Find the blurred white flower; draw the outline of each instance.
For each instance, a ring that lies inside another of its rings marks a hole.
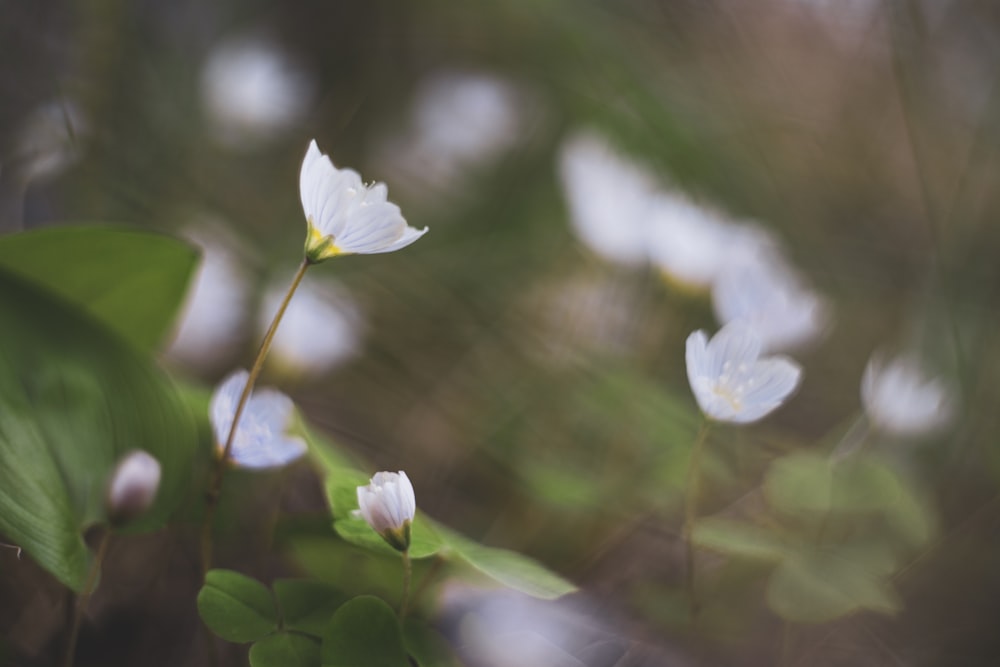
[[[89,131],[89,124],[79,106],[74,101],[53,101],[37,108],[25,120],[16,135],[15,164],[19,164],[25,181],[54,176],[80,158],[82,140]]]
[[[237,38],[223,42],[210,53],[202,71],[201,86],[203,105],[215,138],[224,145],[235,148],[244,148],[272,138],[290,128],[303,118],[312,98],[314,85],[310,76],[282,50],[262,39]]]
[[[305,441],[287,434],[293,411],[293,403],[287,396],[273,389],[254,389],[242,413],[230,454],[231,461],[238,466],[250,468],[264,468],[282,466],[291,462],[303,455],[307,449]],[[213,394],[210,406],[210,416],[218,450],[221,454],[229,434],[239,399],[250,374],[242,369],[233,373],[220,383]]]
[[[539,105],[525,88],[513,81],[487,73],[452,71],[440,71],[420,82],[415,92],[409,122],[402,131],[389,134],[376,149],[376,158],[384,173],[393,174],[394,187],[403,186],[411,196],[437,200],[437,190],[460,184],[475,168],[495,161],[524,138],[533,112]]]
[[[559,171],[573,229],[580,240],[596,254],[611,262],[632,266],[645,263],[647,254],[647,228],[650,202],[657,189],[653,177],[642,167],[623,156],[610,146],[606,140],[593,133],[586,132],[573,135],[565,141],[560,152]]]
[[[301,169],[300,188],[302,202],[307,221],[306,255],[310,262],[316,263],[337,255],[358,253],[362,254],[383,253],[398,250],[414,242],[427,232],[408,226],[398,207],[387,201],[387,187],[381,183],[364,185],[358,173],[350,169],[337,169],[327,155],[321,153],[314,139],[310,144]]]
[[[415,515],[416,507],[414,489],[405,472],[378,472],[371,479],[369,485],[356,488],[360,515],[385,541],[399,551],[406,551],[410,544],[411,524]]]
[[[110,520],[115,524],[138,517],[145,513],[153,503],[159,487],[161,476],[161,467],[159,461],[143,450],[132,450],[121,459],[113,471],[107,488],[106,504]]]
[[[237,256],[219,240],[200,232],[193,232],[186,235],[202,249],[201,263],[192,281],[175,335],[166,352],[167,356],[188,365],[211,370],[224,362],[244,338],[244,322],[248,315],[250,291],[248,279]]]
[[[953,401],[943,382],[926,376],[920,367],[911,359],[900,357],[886,363],[875,355],[869,362],[865,370],[861,387],[861,396],[864,407],[875,428],[891,435],[904,436],[915,436],[933,431],[947,424],[953,413]]]
[[[708,206],[697,203],[680,194],[663,192],[652,199],[648,208],[647,249],[650,261],[670,280],[692,288],[703,289],[710,287],[723,269],[745,255],[754,253],[773,242],[764,232],[754,227],[732,223],[720,212]]]
[[[283,369],[295,375],[318,375],[355,355],[361,344],[361,314],[355,302],[344,289],[325,283],[321,286],[306,282],[301,285],[285,311],[281,325],[275,333],[269,357]],[[274,283],[265,291],[258,319],[258,326],[261,333],[266,331],[286,294],[288,281]]]
[[[761,341],[753,331],[740,322],[733,322],[722,327],[710,341],[704,331],[693,332],[688,338],[686,345],[686,363],[690,386],[702,411],[709,419],[737,423],[747,423],[759,420],[784,403],[797,387],[801,377],[801,368],[792,360],[781,356],[760,358]]]
[[[771,351],[793,349],[817,338],[824,330],[827,320],[827,309],[820,297],[807,289],[792,269],[787,265],[777,249],[763,249],[759,252],[745,255],[722,269],[713,285],[712,298],[715,314],[722,325],[739,319],[755,331],[761,339],[763,351]]]

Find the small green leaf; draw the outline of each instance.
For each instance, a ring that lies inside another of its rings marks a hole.
[[[400,628],[395,612],[381,599],[371,596],[360,596],[342,605],[334,615],[323,637],[321,652],[323,667],[411,667],[404,645]]]
[[[692,541],[699,547],[716,551],[730,555],[765,560],[780,560],[788,554],[788,546],[781,537],[773,532],[752,524],[719,518],[708,518],[697,521],[692,532]]]
[[[0,266],[49,289],[86,310],[110,328],[141,349],[153,350],[169,331],[184,297],[189,280],[198,260],[198,252],[188,244],[164,235],[125,227],[88,225],[42,229],[0,237]]]
[[[320,643],[308,637],[282,632],[262,638],[252,645],[249,654],[249,660],[251,667],[320,667]]]
[[[204,622],[216,635],[228,641],[239,643],[255,641],[277,630],[278,616],[271,592],[260,582],[234,571],[217,569],[207,572],[205,583],[197,597],[198,610]]]
[[[887,577],[893,567],[892,554],[880,544],[854,545],[806,551],[793,554],[776,567],[768,584],[767,595],[768,604],[777,614],[788,620],[809,623],[820,623],[830,621],[863,609],[892,614],[901,609],[901,604]]]
[[[328,473],[325,485],[326,494],[333,516],[336,520],[351,518],[353,511],[358,509],[357,490],[358,486],[365,486],[369,484],[370,478],[367,474],[357,470],[341,468]]]
[[[455,532],[438,525],[436,529],[443,543],[452,550],[456,555],[477,570],[505,586],[538,598],[551,599],[576,591],[576,586],[550,571],[533,559],[510,550],[487,547],[474,542]]]
[[[389,545],[361,518],[352,516],[335,521],[334,528],[338,535],[347,541],[369,550],[391,556],[399,557],[400,552]],[[418,513],[412,524],[411,531],[410,557],[416,560],[430,557],[438,553],[441,548],[441,541],[431,524]]]
[[[281,614],[284,628],[301,632],[318,637],[322,636],[335,611],[347,598],[333,585],[320,581],[300,579],[283,579],[273,582],[273,589]]]

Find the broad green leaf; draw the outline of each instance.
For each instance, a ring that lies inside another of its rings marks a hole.
[[[809,623],[823,623],[863,609],[891,614],[899,610],[902,606],[888,578],[894,564],[891,553],[879,543],[871,545],[856,545],[804,551],[793,554],[776,567],[768,584],[767,599],[769,606],[779,615],[788,620]]]
[[[198,260],[198,252],[188,244],[164,235],[123,227],[89,225],[43,229],[0,237],[0,266],[47,288],[83,308],[110,328],[141,349],[155,349],[168,332],[185,295],[189,280]]]
[[[319,581],[300,579],[282,579],[274,582],[272,587],[281,613],[283,628],[321,637],[325,629],[337,608],[347,599],[334,585]]]
[[[770,504],[778,510],[795,515],[823,515],[830,511],[833,492],[833,463],[827,458],[807,453],[795,453],[776,460],[767,472],[764,483],[764,491]]]
[[[276,631],[278,624],[278,615],[271,592],[262,584],[254,579],[233,571],[217,569],[207,572],[205,583],[197,597],[197,606],[202,619],[211,631],[223,639],[237,643],[244,643],[257,640]]]
[[[321,654],[323,667],[410,667],[410,664],[395,611],[381,599],[371,596],[360,596],[342,605],[334,615],[323,637]]]
[[[692,540],[697,546],[731,555],[766,560],[780,560],[788,554],[789,548],[781,536],[756,525],[719,518],[708,518],[697,521],[692,532]]]
[[[191,416],[166,379],[143,354],[127,344],[82,311],[36,285],[0,270],[0,383],[0,530],[60,581],[79,591],[86,576],[88,553],[80,536],[86,526],[105,519],[104,493],[110,472],[121,456],[135,448],[145,449],[161,463],[162,477],[156,501],[148,513],[130,525],[131,530],[157,529],[176,508],[187,492],[198,443]]]
[[[451,549],[453,553],[477,570],[503,585],[535,597],[546,599],[556,598],[576,590],[575,586],[561,577],[550,571],[533,559],[510,550],[489,547],[481,545],[455,532],[438,525],[436,529],[444,545]],[[450,555],[445,550],[445,558]]]
[[[341,468],[328,472],[325,487],[327,497],[334,519],[338,520],[351,518],[353,511],[358,509],[357,488],[369,484],[370,476],[360,471],[347,468]]]
[[[320,643],[316,640],[301,635],[279,632],[261,639],[252,645],[249,654],[249,660],[251,667],[320,667]]]
[[[409,654],[415,658],[420,667],[460,667],[460,663],[448,642],[432,628],[411,617],[404,622],[403,629],[403,635],[404,643]]]
[[[376,552],[391,556],[399,557],[400,553],[386,543],[362,518],[352,516],[335,521],[334,528],[339,536],[351,543]],[[412,523],[411,532],[410,557],[415,560],[431,557],[439,552],[442,545],[441,540],[430,523],[429,523],[419,512]]]

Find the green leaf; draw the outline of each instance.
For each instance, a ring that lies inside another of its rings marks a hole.
[[[764,483],[764,491],[770,504],[777,509],[793,515],[809,514],[814,515],[823,515],[830,511],[833,489],[833,465],[828,458],[806,453],[795,453],[776,460],[768,470]]]
[[[273,582],[273,588],[281,614],[284,628],[301,632],[318,637],[322,636],[335,611],[347,598],[333,585],[320,581],[300,579],[283,579]]]
[[[443,542],[456,555],[477,570],[503,585],[535,597],[546,599],[556,598],[576,590],[574,585],[550,571],[533,559],[509,550],[487,547],[474,542],[455,532],[438,525],[436,529]]]
[[[395,612],[381,599],[371,596],[360,596],[346,603],[338,609],[323,636],[321,653],[323,667],[411,667],[404,645],[400,628]]]
[[[140,349],[155,349],[169,331],[186,292],[187,286],[198,259],[198,252],[188,244],[163,235],[122,227],[88,225],[84,226],[49,228],[0,237],[0,267],[41,285],[83,308]]]
[[[864,609],[891,614],[901,609],[901,604],[887,577],[895,565],[892,555],[882,544],[872,543],[806,551],[793,554],[777,566],[768,584],[767,599],[770,608],[787,620],[810,623],[823,623]]]
[[[389,545],[361,518],[352,516],[335,521],[334,528],[338,535],[347,541],[369,550],[390,556],[399,557],[401,553]],[[440,551],[442,544],[440,539],[431,524],[418,513],[411,526],[411,532],[410,557],[416,560],[431,557]]]
[[[251,667],[320,667],[320,643],[308,637],[283,632],[279,632],[261,639],[252,645],[249,654],[249,660]]]
[[[340,468],[334,471],[330,471],[326,480],[325,487],[327,498],[334,518],[338,520],[351,518],[353,511],[358,509],[357,492],[357,487],[369,485],[370,476],[358,470]]]
[[[756,525],[719,518],[707,518],[697,521],[692,532],[692,542],[700,547],[731,555],[764,560],[780,560],[788,554],[789,548],[780,535]]]
[[[254,579],[233,571],[217,569],[207,572],[205,583],[197,597],[197,606],[202,619],[212,632],[225,640],[237,643],[244,643],[257,640],[275,631],[278,624],[278,615],[271,592],[262,584]]]
[[[416,660],[420,667],[460,667],[460,663],[454,653],[449,643],[438,633],[432,628],[410,617],[405,622],[403,628],[403,639],[407,650]]]
[[[131,449],[143,448],[160,462],[162,475],[157,499],[148,513],[129,525],[132,530],[158,529],[187,494],[198,443],[193,420],[173,388],[150,360],[81,311],[33,284],[0,270],[0,383],[0,531],[30,554],[40,565],[72,589],[80,590],[86,576],[88,553],[80,535],[86,526],[106,519],[104,495],[109,474],[121,456]]]

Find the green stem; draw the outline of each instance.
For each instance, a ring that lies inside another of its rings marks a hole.
[[[403,581],[399,615],[401,621],[406,615],[409,596],[412,572],[412,564],[408,550],[402,551],[403,569]]]
[[[702,421],[692,450],[686,475],[684,502],[684,521],[682,533],[685,550],[685,583],[689,601],[691,617],[695,618],[699,610],[699,603],[696,595],[695,578],[695,560],[694,547],[691,537],[694,523],[697,517],[697,505],[699,485],[700,459],[711,423],[707,419]]]
[[[232,423],[221,455],[216,459],[206,497],[206,508],[201,529],[201,561],[203,578],[210,567],[212,555],[212,525],[219,500],[227,463],[230,457],[238,424],[264,363],[278,326],[292,298],[311,263],[305,258],[297,270],[290,287],[282,301],[265,335],[252,366],[245,386],[237,404]]]
[[[102,563],[107,551],[112,530],[106,529],[97,549],[83,588],[77,597],[72,619],[71,627],[64,660],[65,667],[72,667],[74,661],[79,631],[83,616],[94,588]]]

